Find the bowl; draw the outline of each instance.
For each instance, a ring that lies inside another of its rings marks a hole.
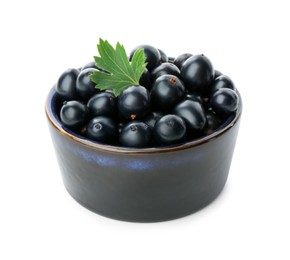
[[[59,110],[61,103],[53,87],[49,93],[46,102],[45,109],[52,141],[54,146],[64,185],[71,196],[84,207],[98,214],[114,219],[133,222],[156,222],[176,219],[193,213],[203,208],[215,199],[221,192],[227,180],[238,132],[242,110],[241,98],[239,92],[240,102],[237,111],[227,119],[223,125],[212,133],[204,137],[176,146],[169,147],[133,149],[100,144],[73,133],[62,124],[59,117]]]

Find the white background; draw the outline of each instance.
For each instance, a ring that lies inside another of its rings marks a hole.
[[[0,211],[0,259],[139,259],[280,259],[290,259],[290,225],[289,108],[290,12],[286,1],[279,0],[273,1],[156,1],[85,1],[55,1],[11,0],[0,2],[0,25],[1,31],[0,50],[1,96],[0,107],[1,136]],[[146,43],[162,49],[170,56],[175,56],[184,52],[203,53],[210,58],[215,68],[230,76],[235,82],[243,97],[244,108],[238,140],[227,185],[217,200],[204,209],[190,216],[178,220],[152,224],[129,223],[104,218],[83,208],[70,197],[64,188],[48,131],[44,110],[45,97],[62,71],[69,67],[78,67],[92,60],[92,56],[97,54],[96,47],[99,36],[114,44],[119,40],[129,52],[135,46]]]

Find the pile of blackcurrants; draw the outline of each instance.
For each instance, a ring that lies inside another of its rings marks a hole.
[[[239,97],[233,82],[229,77],[214,69],[209,59],[204,55],[194,55],[186,53],[174,58],[167,57],[164,52],[149,45],[140,45],[130,53],[130,60],[137,49],[144,49],[147,66],[139,81],[140,85],[128,86],[117,98],[111,90],[102,91],[96,88],[95,84],[90,79],[90,75],[96,70],[103,71],[92,62],[79,69],[69,69],[62,73],[55,86],[58,97],[62,104],[59,111],[60,119],[64,126],[74,132],[98,143],[126,147],[144,148],[177,145],[208,135],[217,129],[237,110],[239,103]]]

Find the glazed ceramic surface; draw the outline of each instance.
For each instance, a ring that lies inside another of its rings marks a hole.
[[[242,101],[237,111],[220,129],[205,137],[176,147],[137,149],[130,149],[99,144],[86,139],[71,132],[62,125],[57,112],[60,105],[53,87],[49,94],[46,103],[46,113],[51,136],[65,187],[74,199],[87,208],[101,215],[120,220],[139,222],[153,222],[169,220],[185,216],[195,212],[207,205],[216,198],[223,188],[227,179],[236,142],[242,109]]]

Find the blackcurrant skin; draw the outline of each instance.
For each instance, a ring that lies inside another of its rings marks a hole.
[[[97,71],[97,69],[93,68],[88,68],[86,69],[81,71],[77,78],[76,83],[76,87],[77,93],[81,98],[82,100],[87,101],[91,96],[99,91],[100,90],[96,89],[95,85],[90,79],[90,75],[93,74],[94,71]]]
[[[120,113],[125,119],[132,120],[138,120],[145,116],[149,111],[150,109],[150,95],[148,91],[144,86],[137,85],[135,86],[131,86],[122,91],[118,98],[118,108]]]
[[[71,101],[65,101],[60,111],[60,115],[61,121],[64,125],[70,129],[75,130],[76,130],[83,126],[86,122],[88,117],[88,111],[86,105],[85,105],[79,101],[73,100]]]
[[[237,93],[233,90],[228,88],[222,88],[214,92],[210,99],[210,104],[213,110],[219,115],[225,117],[237,110],[239,102],[239,97]]]
[[[116,142],[117,138],[118,130],[118,126],[116,122],[116,121],[109,117],[102,116],[99,116],[92,118],[87,125],[86,130],[86,137],[95,141],[108,144],[112,144]]]
[[[191,101],[196,101],[202,104],[203,105],[205,105],[205,101],[203,95],[197,92],[191,92],[186,95],[186,99],[193,100]]]
[[[170,63],[174,63],[175,58],[173,57],[168,57],[168,62]]]
[[[90,98],[87,104],[90,114],[92,117],[99,116],[106,116],[115,117],[117,113],[117,102],[115,97],[113,93],[107,92],[99,92]]]
[[[231,78],[225,75],[220,75],[222,76],[217,77],[213,82],[210,88],[211,93],[213,93],[219,89],[224,88],[232,89],[232,90],[236,91],[236,88],[233,81],[232,82]]]
[[[107,71],[97,66],[95,62],[93,61],[92,61],[88,63],[81,68],[81,72],[82,71],[89,68],[93,68],[103,72],[108,73]]]
[[[206,118],[207,122],[205,128],[203,132],[206,134],[210,134],[211,133],[219,127],[222,123],[223,122],[222,118],[212,111],[210,110],[209,109],[206,113]]]
[[[147,115],[147,116],[142,119],[142,121],[146,124],[152,129],[154,128],[156,122],[163,116],[165,115],[159,112],[152,112]]]
[[[167,111],[171,109],[179,102],[185,97],[186,93],[185,88],[182,82],[176,76],[167,74],[161,76],[157,78],[153,85],[150,93],[152,101],[152,105],[158,110],[163,111]]]
[[[214,79],[215,79],[220,76],[224,74],[223,73],[217,70],[214,70]]]
[[[81,70],[84,70],[90,68],[98,69],[98,68],[95,63],[96,62],[93,61],[89,62],[82,67]]]
[[[161,145],[170,145],[180,143],[185,139],[186,135],[186,131],[187,131],[185,122],[182,118],[176,115],[171,114],[167,114],[159,119],[155,124],[153,131],[154,139]]]
[[[161,58],[160,63],[163,63],[168,62],[168,58],[164,51],[160,49],[157,50],[159,51]]]
[[[119,144],[122,146],[127,147],[131,147],[142,148],[150,146],[152,142],[152,131],[150,127],[146,124],[144,122],[138,121],[132,121],[123,126],[123,127],[119,136]]]
[[[139,84],[147,88],[148,89],[150,89],[151,85],[150,87],[150,73],[146,67],[144,71],[145,72],[143,72],[139,81]]]
[[[214,75],[214,69],[212,64],[210,60],[204,55],[194,55],[187,59],[183,64],[181,68],[181,80],[183,80],[187,88],[192,91],[198,91],[202,93],[207,93],[209,87],[212,82]]]
[[[179,116],[185,121],[187,125],[190,129],[198,132],[202,130],[205,126],[206,122],[206,117],[204,109],[200,103],[195,101],[189,100],[188,99],[181,102],[173,109],[173,113]]]
[[[183,64],[189,57],[193,56],[193,55],[189,53],[186,53],[182,54],[176,57],[173,62],[180,70]]]
[[[61,74],[57,82],[55,87],[56,91],[60,97],[64,100],[69,101],[77,98],[76,89],[76,80],[80,72],[80,71],[74,68],[69,68],[71,69],[68,69]]]
[[[136,47],[131,51],[130,56],[130,60],[132,60],[132,58],[136,50],[144,49],[142,50],[144,50],[145,58],[146,56],[147,68],[150,72],[151,71],[157,66],[161,63],[161,57],[160,53],[158,49],[150,45],[141,45]]]
[[[163,63],[155,68],[151,73],[151,82],[153,82],[159,77],[163,75],[168,74],[174,75],[178,77],[180,76],[180,71],[178,67],[171,63],[165,62],[167,63]]]

